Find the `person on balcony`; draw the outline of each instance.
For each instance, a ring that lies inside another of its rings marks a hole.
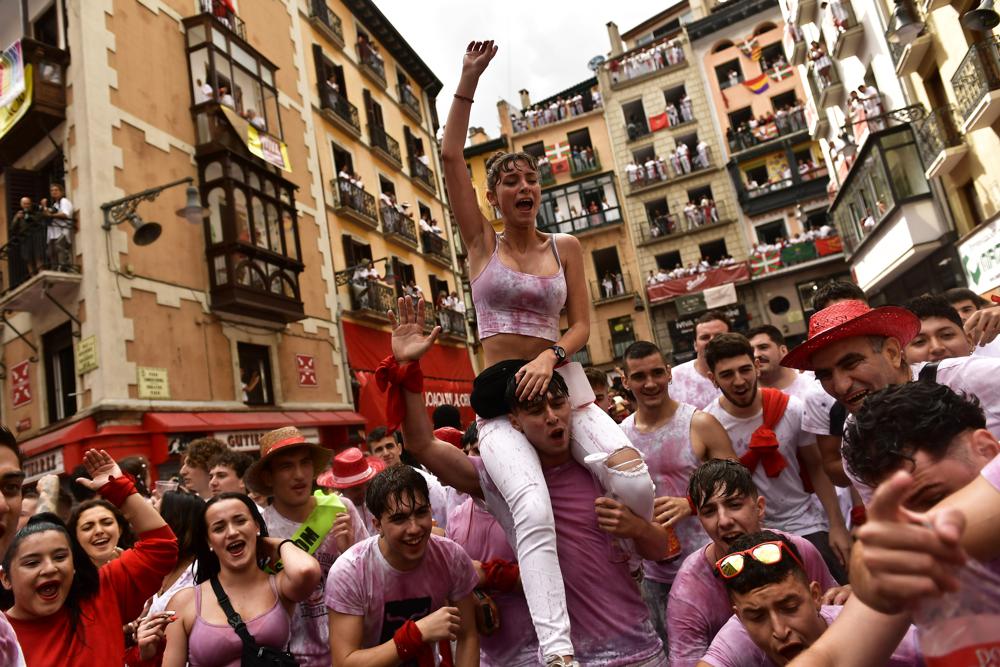
[[[255,109],[247,109],[245,117],[250,125],[261,131],[266,131],[266,123],[264,118],[256,113]]]
[[[680,124],[679,116],[679,112],[675,103],[673,102],[668,102],[665,111],[667,115],[668,127],[673,127]]]
[[[360,263],[356,266],[352,277],[351,286],[352,293],[356,304],[359,309],[372,309],[371,294],[371,286],[376,281],[381,281],[382,279],[375,268],[373,262],[369,260],[367,263]]]
[[[681,119],[685,123],[690,122],[694,120],[692,103],[691,99],[685,90],[679,102]]]
[[[430,231],[439,237],[443,237],[443,229],[440,227],[438,222],[433,218],[430,223]]]
[[[669,49],[668,51],[672,64],[679,64],[685,60],[685,56],[681,42],[676,38],[669,43]]]
[[[702,218],[700,217],[698,207],[690,199],[684,207],[684,213],[687,223],[688,230],[696,228],[702,224]]]
[[[477,413],[483,463],[511,515],[523,588],[546,665],[576,665],[564,582],[558,556],[552,504],[537,452],[509,413],[524,401],[546,401],[547,390],[567,379],[574,388],[566,393],[568,426],[563,435],[575,434],[570,441],[573,458],[582,462],[588,456],[608,487],[644,520],[652,516],[652,487],[645,464],[614,422],[594,402],[594,395],[579,364],[562,362],[585,346],[590,334],[589,299],[580,240],[569,234],[546,234],[535,228],[541,197],[537,159],[525,153],[497,153],[487,163],[487,196],[492,206],[501,208],[501,234],[482,215],[463,153],[473,99],[479,80],[497,51],[492,41],[470,43],[464,57],[462,72],[445,127],[442,150],[446,183],[469,260],[479,333],[489,368],[477,377],[470,402]],[[625,475],[607,461],[610,454],[626,457],[631,471]],[[565,306],[569,328],[561,334],[559,317]],[[509,386],[518,403],[502,400]],[[638,487],[623,488],[634,480],[642,480]],[[558,363],[560,379],[552,384]],[[649,665],[666,665],[664,658]]]
[[[654,154],[644,163],[645,173],[645,178],[649,181],[653,181],[658,180],[659,176],[658,174],[657,161]]]
[[[868,120],[869,125],[872,131],[879,131],[886,128],[885,121],[881,118],[884,112],[879,91],[874,86],[863,84],[857,88],[858,95],[865,112],[865,116]]]
[[[827,53],[826,48],[817,41],[813,41],[810,47],[809,58],[820,79],[820,84],[823,89],[828,88],[832,83],[831,75],[832,61]]]
[[[676,148],[676,153],[678,162],[683,174],[687,174],[691,172],[692,168],[689,155],[690,151],[690,147],[686,143],[678,142]]]
[[[463,315],[463,317],[466,312],[466,306],[464,301],[458,296],[456,291],[452,291],[451,294],[452,308],[454,311]]]
[[[840,0],[827,0],[823,4],[828,6],[830,11],[833,24],[839,34],[846,32],[848,25],[849,15],[842,1]]]
[[[11,223],[11,244],[17,246],[20,257],[29,276],[37,274],[42,266],[46,241],[42,213],[30,197],[21,197],[20,202],[20,208],[14,213]]]
[[[204,103],[214,99],[214,91],[211,85],[207,83],[203,83],[200,79],[197,79],[195,89],[195,103],[198,104]]]
[[[219,86],[219,102],[223,105],[231,108],[235,110],[236,104],[234,99],[227,86]]]
[[[335,74],[331,73],[326,79],[325,86],[327,101],[331,108],[336,108],[339,106],[340,98],[340,88]]]
[[[603,298],[610,298],[614,293],[614,284],[611,272],[606,272],[601,283]]]
[[[739,74],[734,70],[730,70],[727,75],[728,87],[734,87],[738,85],[739,81]]]
[[[46,231],[47,263],[48,268],[61,271],[68,271],[72,266],[72,246],[71,235],[73,228],[73,220],[74,208],[69,199],[64,196],[62,185],[54,182],[50,187],[50,199],[41,199],[41,212],[45,220]]]
[[[709,150],[709,145],[703,139],[698,142],[696,149],[697,154],[696,161],[697,164],[700,169],[706,169],[710,167]]]

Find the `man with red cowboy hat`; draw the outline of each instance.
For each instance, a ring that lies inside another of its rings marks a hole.
[[[323,574],[316,591],[308,599],[297,605],[292,621],[293,630],[289,648],[302,667],[328,667],[331,663],[328,638],[328,622],[324,594],[326,576],[337,557],[355,543],[368,537],[362,519],[351,501],[336,495],[313,494],[313,484],[319,472],[325,469],[330,460],[330,451],[316,444],[308,442],[297,428],[290,426],[268,432],[260,437],[260,458],[247,471],[245,478],[248,486],[273,498],[273,503],[262,512],[270,536],[291,540],[319,560]]]
[[[920,330],[920,320],[911,311],[895,306],[872,308],[860,300],[848,300],[831,305],[813,315],[810,322],[808,339],[785,356],[781,365],[802,370],[813,370],[826,393],[843,405],[849,414],[859,410],[867,396],[890,385],[919,380],[932,381],[948,386],[957,393],[978,398],[986,415],[987,428],[996,435],[1000,433],[1000,359],[974,356],[951,358],[934,363],[908,364],[905,358],[905,347]],[[852,480],[867,503],[873,490],[856,480]]]
[[[374,535],[372,517],[365,503],[365,495],[373,477],[386,468],[381,459],[373,456],[366,457],[358,447],[351,447],[336,455],[333,459],[332,468],[320,474],[316,481],[319,486],[336,490],[340,495],[350,500],[358,511],[365,531],[369,536]]]
[[[768,526],[807,538],[819,551],[834,577],[842,583],[846,582],[845,565],[849,557],[850,539],[833,485],[823,470],[822,461],[814,436],[802,430],[803,403],[798,399],[773,388],[759,388],[753,349],[746,337],[734,333],[719,335],[706,346],[705,355],[713,381],[723,394],[706,408],[706,412],[716,418],[728,432],[737,456],[752,472],[754,481],[767,502],[766,520]],[[807,471],[816,495],[805,489],[802,471]]]

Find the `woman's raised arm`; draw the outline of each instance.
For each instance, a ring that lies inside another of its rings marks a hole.
[[[442,158],[445,181],[451,205],[465,246],[478,254],[487,249],[482,245],[488,222],[481,212],[465,162],[464,147],[469,124],[471,106],[480,77],[496,53],[497,48],[492,41],[470,43],[464,56],[462,74],[446,121],[442,143]]]

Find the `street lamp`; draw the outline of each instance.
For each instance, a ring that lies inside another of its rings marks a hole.
[[[886,36],[889,42],[904,45],[912,43],[923,30],[925,26],[924,22],[918,19],[910,0],[896,0],[891,27]]]
[[[101,208],[104,214],[103,230],[110,231],[113,226],[127,223],[134,228],[133,241],[141,247],[157,241],[163,229],[159,223],[144,220],[135,212],[142,201],[154,201],[164,190],[187,183],[187,202],[185,207],[177,211],[177,215],[194,224],[200,223],[204,216],[204,210],[201,206],[197,189],[193,185],[195,179],[188,177],[102,204]]]
[[[983,32],[991,30],[1000,23],[1000,17],[994,9],[994,0],[982,0],[977,9],[965,13],[961,18],[961,24],[966,28],[970,30]]]

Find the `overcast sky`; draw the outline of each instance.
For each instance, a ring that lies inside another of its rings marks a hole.
[[[494,39],[500,46],[498,54],[480,81],[470,125],[484,127],[491,138],[499,135],[496,102],[502,98],[518,106],[520,89],[527,88],[535,102],[594,75],[587,67],[588,60],[597,55],[607,55],[610,47],[605,23],[615,21],[622,33],[666,8],[668,1],[628,0],[616,2],[589,0],[531,0],[517,3],[475,0],[375,0],[376,4],[442,82],[444,87],[438,98],[439,121],[444,124],[460,74],[462,57],[468,42],[474,39]]]

